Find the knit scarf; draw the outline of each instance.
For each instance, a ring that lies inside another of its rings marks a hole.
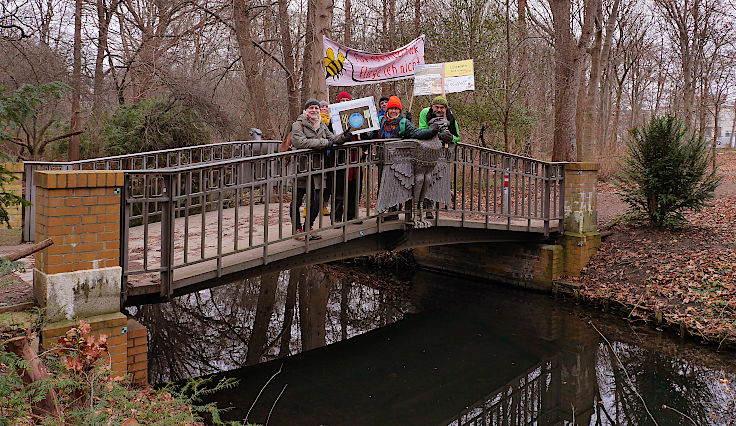
[[[330,115],[327,113],[320,113],[320,116],[323,123],[328,126],[330,125]]]
[[[379,139],[386,139],[399,137],[398,133],[399,131],[399,124],[401,119],[401,115],[393,119],[389,119],[387,115],[386,115],[382,124],[381,128],[379,132]]]

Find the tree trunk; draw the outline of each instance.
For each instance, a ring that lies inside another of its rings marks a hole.
[[[324,60],[323,37],[330,37],[334,5],[334,0],[317,0],[315,12],[314,27],[314,40],[312,56],[313,77],[314,79],[312,86],[311,96],[319,100],[328,100],[329,96],[326,81],[326,76],[324,68]]]
[[[528,72],[528,63],[529,65],[527,42],[528,34],[526,18],[527,0],[518,0],[518,19],[519,41],[519,53],[518,57],[519,77],[522,80],[520,86],[520,96],[523,101],[525,107],[529,108],[529,100],[527,92],[527,86],[526,79]]]
[[[583,110],[584,117],[582,135],[583,143],[578,146],[578,161],[594,161],[594,149],[593,128],[597,113],[601,68],[603,36],[603,16],[602,7],[599,3],[596,13],[596,30],[593,44],[591,50],[591,61],[590,76],[588,84],[587,97],[584,103],[585,106]],[[588,149],[579,149],[583,146],[587,146]]]
[[[248,344],[248,348],[246,358],[246,365],[252,365],[260,362],[263,354],[271,318],[273,311],[276,291],[279,277],[279,272],[261,275],[260,286],[255,318],[253,328]]]
[[[109,10],[108,10],[104,0],[97,0],[98,32],[98,42],[96,55],[94,76],[93,85],[93,111],[98,118],[102,112],[102,102],[104,79],[103,65],[105,56],[107,49],[110,20],[118,6],[118,0],[113,0]]]
[[[290,21],[288,11],[288,0],[278,0],[279,29],[281,44],[284,60],[284,64],[287,70],[286,80],[287,96],[289,107],[289,121],[294,122],[297,118],[300,112],[299,101],[296,78],[297,73],[290,31]]]
[[[396,39],[397,34],[396,27],[396,0],[388,0],[389,6],[389,31],[388,35],[384,34],[382,35],[392,41]]]
[[[554,24],[555,78],[554,119],[553,152],[551,161],[569,161],[576,158],[575,119],[579,86],[579,74],[575,71],[579,68],[576,63],[576,53],[572,35],[569,28],[570,18],[570,5],[569,0],[550,0]]]
[[[349,307],[349,299],[350,283],[348,279],[343,279],[341,283],[341,287],[340,294],[341,292],[340,313],[341,335],[341,340],[345,340],[349,337],[347,332],[349,317],[348,313]]]
[[[555,122],[552,161],[570,161],[577,158],[576,123],[577,104],[585,50],[592,36],[593,16],[599,0],[590,0],[586,5],[580,39],[576,43],[570,29],[571,15],[571,0],[549,0],[553,18],[555,54],[555,97],[554,114]]]
[[[298,283],[298,290],[299,322],[301,342],[301,350],[306,351],[312,347],[310,339],[309,326],[309,310],[310,282],[313,278],[312,274],[310,269],[305,269]]]
[[[415,38],[421,36],[421,0],[414,0],[414,30]],[[524,1],[526,0],[521,0]]]
[[[289,281],[287,289],[284,312],[284,318],[281,336],[281,340],[278,358],[290,355],[291,330],[293,322],[295,303],[296,305],[296,295],[300,280],[303,278],[304,271],[303,268],[297,268],[289,270]]]
[[[719,120],[720,108],[720,103],[717,99],[714,106],[714,128],[712,148],[712,153],[711,151],[712,159],[712,168],[714,172],[717,168],[716,159],[716,154],[718,138],[720,134]]]
[[[81,74],[81,44],[82,8],[82,0],[75,0],[75,22],[74,31],[73,64],[72,87],[73,88],[70,130],[72,133],[80,130],[81,91],[82,89]],[[70,138],[68,150],[68,161],[75,161],[80,159],[80,138],[78,134]]]
[[[586,103],[588,96],[589,83],[588,80],[588,71],[589,62],[588,60],[589,54],[583,55],[579,86],[575,121],[576,153],[575,161],[582,161],[583,156],[590,150],[585,147],[590,142],[583,139],[583,131],[586,114]]]
[[[509,118],[511,106],[510,91],[510,82],[512,70],[511,69],[512,61],[511,50],[511,37],[510,0],[505,0],[505,47],[506,59],[505,63],[503,87],[504,91],[504,106],[503,125],[504,149],[506,152],[510,152],[511,147],[509,123]]]
[[[310,98],[312,90],[312,80],[313,74],[312,57],[315,34],[314,28],[315,10],[317,0],[307,0],[308,5],[307,10],[306,22],[304,40],[305,38],[305,43],[302,61],[302,78],[301,97],[299,106],[300,110],[309,98]]]
[[[265,91],[265,87],[259,76],[259,55],[252,41],[251,16],[252,9],[245,4],[245,0],[234,0],[233,15],[234,28],[243,63],[246,82],[251,99],[250,106],[253,114],[254,126],[263,130],[265,140],[271,137],[265,132],[270,132],[273,127],[271,124],[271,118],[266,100]]]
[[[623,87],[623,81],[620,81],[616,91],[616,97],[614,114],[613,127],[611,133],[612,142],[611,145],[615,151],[618,147],[618,138],[620,115],[621,106],[621,102]]]
[[[351,4],[351,0],[345,0],[345,3],[344,7],[345,11],[344,32],[344,45],[350,47],[352,38],[352,23]]]

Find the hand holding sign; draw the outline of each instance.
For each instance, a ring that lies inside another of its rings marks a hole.
[[[335,134],[341,134],[344,129],[348,129],[353,134],[360,134],[372,131],[378,129],[378,122],[375,104],[372,96],[370,97],[362,98],[330,105],[330,118]]]

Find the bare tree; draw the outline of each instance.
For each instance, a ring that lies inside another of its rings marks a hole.
[[[82,15],[82,0],[75,0],[75,19],[74,30],[73,63],[72,88],[73,88],[71,119],[70,128],[71,132],[76,132],[80,130],[81,125],[80,121],[81,97],[82,86],[81,75],[81,47],[82,41],[81,37]],[[68,156],[68,161],[75,161],[80,159],[80,139],[78,134],[74,134],[70,139],[69,143]]]
[[[117,9],[120,0],[112,0],[108,7],[106,0],[96,0],[96,4],[98,24],[98,36],[93,85],[93,92],[94,96],[93,105],[93,110],[95,114],[100,115],[102,111],[102,105],[104,82],[104,68],[103,70],[105,56],[108,52],[108,40],[110,23]]]
[[[576,116],[578,96],[585,52],[592,37],[594,16],[599,0],[586,0],[583,22],[580,36],[577,41],[571,31],[571,0],[550,0],[549,2],[553,18],[555,55],[555,123],[553,149],[552,157],[553,161],[567,161],[578,158],[577,151],[579,144],[576,140]]]
[[[313,78],[311,96],[320,100],[328,100],[328,92],[324,68],[323,37],[330,37],[331,32],[334,4],[334,0],[316,0],[315,6],[314,33],[315,38],[313,43],[312,62],[312,74]],[[304,66],[307,66],[305,62]]]
[[[289,107],[289,121],[292,122],[296,120],[300,110],[297,83],[297,74],[294,51],[291,36],[291,28],[288,10],[288,0],[278,0],[278,18],[282,53],[286,70],[286,78],[287,96]]]

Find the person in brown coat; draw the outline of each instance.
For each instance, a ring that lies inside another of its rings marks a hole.
[[[292,149],[319,149],[326,150],[331,149],[333,145],[340,145],[351,139],[352,135],[348,130],[339,135],[334,135],[321,119],[319,101],[315,99],[309,99],[305,104],[304,111],[291,126],[292,133],[291,140]],[[307,230],[311,228],[315,218],[320,214],[319,200],[321,199],[320,194],[323,188],[323,180],[321,174],[314,174],[311,178],[311,192],[309,200],[309,210],[306,225]],[[292,223],[296,225],[296,232],[303,232],[299,210],[303,199],[307,192],[307,177],[297,178],[296,198],[295,196],[290,206],[290,215]],[[298,172],[307,170],[307,156],[302,156],[299,161]]]

